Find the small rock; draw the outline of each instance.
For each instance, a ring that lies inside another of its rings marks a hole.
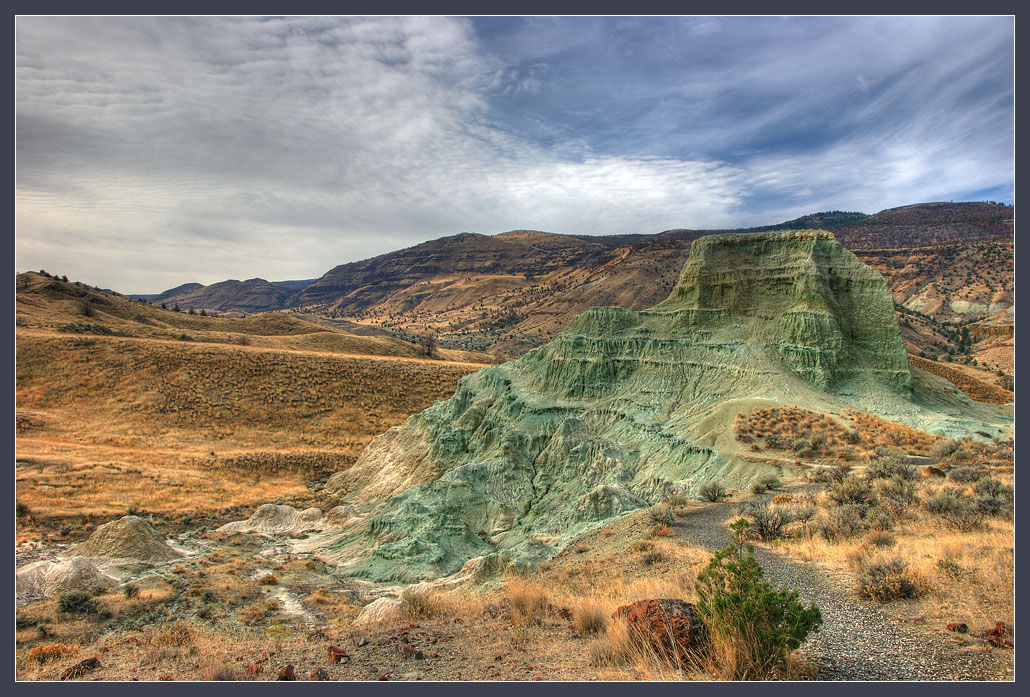
[[[319,667],[311,672],[310,676],[310,680],[315,681],[327,681],[331,679],[328,672],[324,667]]]
[[[383,674],[378,677],[379,682],[380,681],[388,681],[389,679],[389,674]]]
[[[965,633],[968,631],[968,627],[966,623],[958,622],[951,622],[946,624],[946,628],[950,631],[954,632]]]
[[[1013,647],[1013,643],[1010,638],[1011,632],[1004,622],[998,621],[993,629],[986,630],[981,634],[991,645],[1000,648],[1004,647],[1009,648]]]
[[[330,645],[328,648],[328,659],[330,663],[336,664],[350,661],[350,656],[343,649]]]
[[[258,664],[252,664],[247,667],[247,674],[251,676],[258,675],[262,673],[263,669],[262,665]]]
[[[279,672],[277,680],[282,681],[294,681],[298,678],[296,678],[295,670],[293,664],[289,664],[282,668]]]
[[[91,657],[86,659],[64,671],[60,676],[60,680],[67,680],[81,677],[101,667],[99,659],[95,657]]]
[[[367,645],[371,643],[371,640],[366,636],[362,636],[357,642],[357,647],[362,647]]]
[[[404,658],[423,659],[424,656],[423,652],[417,649],[411,645],[406,643],[400,643],[398,646],[398,652],[400,656]]]
[[[693,605],[678,599],[650,599],[635,602],[629,605],[619,607],[612,616],[617,617],[624,617],[630,632],[660,651],[668,651],[684,657],[688,655],[701,640],[704,633],[704,627],[696,613]]]

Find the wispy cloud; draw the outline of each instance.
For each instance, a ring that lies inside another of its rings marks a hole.
[[[207,283],[230,277],[315,277],[334,265],[459,231],[497,232],[525,227],[573,233],[655,232],[672,227],[720,227],[764,223],[825,208],[876,209],[923,200],[960,199],[978,191],[1012,197],[1012,25],[1009,19],[680,19],[242,18],[22,18],[17,20],[17,267],[51,269],[128,291],[154,291],[193,279]]]

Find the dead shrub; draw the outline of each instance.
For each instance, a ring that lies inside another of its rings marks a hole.
[[[59,659],[68,654],[75,652],[77,648],[61,643],[51,643],[47,644],[42,644],[31,649],[26,656],[27,661],[38,665],[42,665]]]
[[[201,675],[203,680],[208,681],[235,681],[237,678],[234,671],[223,663],[219,661],[208,661],[201,664]]]
[[[640,539],[642,540],[635,540],[629,544],[629,549],[634,552],[646,552],[654,549],[654,543],[650,541]]]
[[[899,557],[862,562],[859,572],[858,591],[861,596],[882,602],[898,599],[920,597],[927,589],[926,582],[908,569],[908,565]]]
[[[607,628],[608,618],[603,607],[591,599],[580,599],[571,604],[572,620],[577,632],[582,636],[592,635],[601,633]]]
[[[278,578],[272,574],[267,574],[258,580],[258,584],[264,586],[277,585],[279,582]]]
[[[893,546],[896,541],[894,535],[887,531],[873,529],[866,535],[866,542],[870,545],[876,547],[886,547]]]
[[[183,621],[176,621],[161,626],[154,631],[150,639],[150,644],[156,646],[172,646],[181,647],[192,646],[195,641],[194,633],[191,627]]]
[[[517,625],[521,626],[541,624],[549,607],[549,602],[547,594],[543,586],[538,583],[521,580],[515,580],[508,583],[506,589],[511,611],[512,621]]]

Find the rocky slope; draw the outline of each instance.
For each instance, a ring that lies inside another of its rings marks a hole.
[[[484,369],[461,380],[456,393],[375,439],[350,470],[335,474],[325,486],[363,513],[347,530],[312,541],[322,557],[340,565],[341,572],[377,580],[415,580],[454,573],[471,557],[497,555],[518,564],[550,558],[569,540],[608,519],[658,501],[671,487],[689,494],[712,479],[737,487],[775,471],[744,456],[729,429],[736,412],[760,404],[799,404],[833,414],[851,406],[891,420],[949,435],[1004,434],[1012,421],[1006,410],[973,403],[944,380],[910,368],[889,290],[883,279],[823,230],[710,236],[697,240],[673,290],[663,302],[640,312],[614,307],[595,307],[575,317],[560,335],[516,361]]]

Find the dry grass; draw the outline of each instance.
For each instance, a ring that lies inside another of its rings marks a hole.
[[[816,534],[801,530],[778,543],[783,550],[795,557],[820,563],[832,569],[853,571],[884,554],[878,549],[885,549],[888,556],[900,558],[907,566],[907,572],[922,584],[925,592],[916,600],[911,600],[913,614],[921,614],[936,622],[964,621],[972,627],[989,627],[999,620],[1011,625],[1014,620],[1014,522],[990,517],[981,529],[963,531],[948,525],[940,518],[914,505],[906,510],[903,520],[896,523],[891,531],[870,531],[864,535],[836,538],[831,542]],[[924,501],[942,485],[930,482],[919,482],[917,493]]]
[[[352,356],[134,338],[69,336],[19,329],[17,344],[17,405],[20,415],[16,454],[17,497],[33,512],[18,525],[23,539],[52,518],[57,529],[70,517],[123,515],[132,508],[178,516],[249,506],[280,498],[309,499],[306,481],[348,467],[372,437],[453,392],[458,379],[480,365],[370,356]]]

